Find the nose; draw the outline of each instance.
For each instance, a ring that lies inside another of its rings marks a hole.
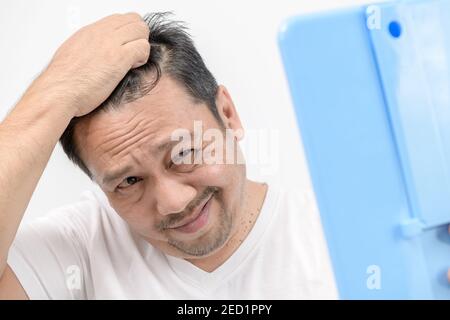
[[[156,188],[152,191],[154,192],[153,196],[156,201],[156,208],[159,214],[164,215],[169,215],[175,213],[182,212],[187,206],[195,197],[197,192],[195,188],[189,185],[180,182],[173,179],[163,178],[158,181]]]

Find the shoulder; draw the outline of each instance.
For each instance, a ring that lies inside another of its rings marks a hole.
[[[273,201],[274,208],[277,212],[278,219],[284,219],[300,221],[311,220],[315,220],[319,219],[319,216],[314,194],[312,188],[300,187],[285,186],[278,184],[269,184],[269,186],[272,190],[272,196],[271,201]]]
[[[278,190],[278,197],[275,215],[273,221],[270,235],[267,239],[266,246],[271,249],[272,258],[278,254],[278,259],[284,263],[280,268],[293,277],[291,281],[296,281],[304,286],[310,285],[310,289],[317,297],[333,299],[337,297],[337,290],[335,285],[331,262],[318,208],[312,188],[280,186]]]
[[[270,231],[273,236],[270,241],[275,242],[280,242],[283,246],[300,247],[313,247],[322,245],[324,241],[322,225],[319,212],[316,203],[313,190],[309,188],[297,187],[290,187],[275,183],[271,183],[269,188],[263,208],[267,211],[265,217],[269,221]]]

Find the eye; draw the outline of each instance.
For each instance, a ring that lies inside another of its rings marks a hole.
[[[194,168],[197,163],[196,164],[196,159],[198,155],[199,150],[194,148],[189,148],[191,149],[185,149],[180,152],[174,156],[169,166],[170,167],[171,167],[175,166],[177,170],[184,171],[189,171],[187,170]]]
[[[143,179],[133,176],[129,176],[131,177],[128,177],[121,182],[121,184],[119,184],[117,188],[120,189],[124,189],[129,187],[137,183]]]
[[[178,155],[178,157],[180,157],[181,158],[186,156],[190,154],[195,152],[195,149],[193,148],[189,149],[185,149],[181,151]]]
[[[181,162],[190,164],[194,162],[194,157],[196,153],[197,150],[193,148],[189,148],[191,149],[185,149],[180,152],[175,156],[173,160],[173,164],[178,164]],[[192,160],[189,160],[188,156],[192,157],[190,159]]]

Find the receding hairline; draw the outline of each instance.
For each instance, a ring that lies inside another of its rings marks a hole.
[[[172,12],[155,12],[146,14],[144,18],[150,29],[149,41],[151,46],[149,59],[143,66],[129,71],[116,87],[107,99],[92,112],[84,117],[91,117],[101,110],[107,111],[116,107],[121,108],[123,101],[131,102],[146,94],[147,89],[151,91],[153,84],[148,87],[148,82],[142,81],[143,76],[149,71],[156,70],[158,75],[154,85],[156,85],[162,73],[172,75],[174,80],[178,80],[188,92],[189,96],[193,98],[195,102],[202,102],[206,104],[217,120],[221,122],[215,103],[218,85],[215,78],[205,64],[192,39],[184,22],[170,19]],[[74,129],[82,119],[76,118],[71,121],[61,137],[60,142],[66,155],[90,177],[93,177],[79,155],[79,148],[76,144],[74,137]]]
[[[224,128],[224,124],[222,120],[217,118],[208,106],[206,102],[192,96],[183,84],[177,79],[167,74],[163,74],[159,79],[157,85],[145,95],[136,99],[136,100],[124,102],[112,108],[103,108],[99,109],[99,112],[92,112],[80,118],[75,124],[73,130],[73,142],[75,145],[78,152],[78,156],[87,168],[88,163],[86,154],[87,150],[84,146],[88,145],[86,139],[89,134],[85,129],[89,122],[101,114],[105,114],[119,112],[126,109],[128,105],[139,100],[153,93],[154,89],[159,90],[158,84],[164,82],[168,79],[182,91],[185,96],[197,105],[201,105],[211,112],[218,125],[222,128]],[[165,143],[162,143],[158,148],[159,150],[166,149],[166,147],[171,145],[169,139],[165,139]],[[92,175],[91,178],[93,178],[93,172],[88,169]],[[188,129],[189,133],[192,135],[192,131]],[[152,107],[149,104],[148,107]]]

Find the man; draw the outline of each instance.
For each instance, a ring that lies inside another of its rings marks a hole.
[[[0,126],[0,297],[11,299],[159,299],[168,298],[183,299],[336,298],[337,294],[318,215],[305,201],[302,192],[285,192],[273,185],[248,180],[240,149],[235,142],[242,138],[242,126],[229,92],[215,81],[182,25],[168,20],[166,14],[151,14],[142,19],[137,13],[112,15],[81,29],[59,48],[48,66],[33,83]],[[17,231],[28,202],[59,138],[66,153],[104,192],[87,192],[80,201],[59,209]],[[199,130],[214,136],[216,140],[197,135]],[[225,153],[227,161],[219,161]]]

